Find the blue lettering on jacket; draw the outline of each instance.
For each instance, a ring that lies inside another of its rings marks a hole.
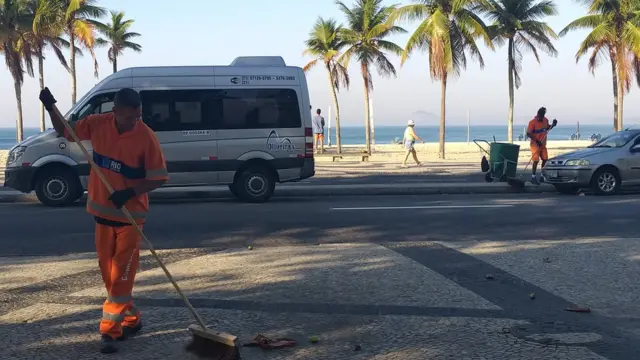
[[[96,164],[100,167],[107,170],[115,172],[129,179],[144,179],[146,176],[146,170],[143,168],[138,168],[129,166],[118,160],[105,156],[94,151],[93,154],[93,159]]]

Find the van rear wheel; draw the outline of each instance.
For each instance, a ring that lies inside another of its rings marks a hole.
[[[42,204],[46,206],[52,206],[56,207],[69,205],[73,203],[81,197],[83,192],[78,178],[72,171],[58,167],[54,167],[49,169],[45,169],[38,177],[35,186],[35,190],[37,197]]]
[[[244,201],[254,203],[258,203],[268,201],[273,195],[275,187],[275,178],[269,170],[264,168],[250,168],[243,171],[231,187],[235,187],[238,197]]]

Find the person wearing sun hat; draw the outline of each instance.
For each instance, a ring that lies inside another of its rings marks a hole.
[[[418,160],[416,151],[414,146],[416,140],[421,141],[423,144],[424,142],[416,133],[414,128],[416,123],[412,120],[409,120],[406,128],[404,134],[402,143],[406,152],[403,163],[402,162],[402,167],[407,167],[406,162],[411,154],[417,165],[419,166],[423,165]]]

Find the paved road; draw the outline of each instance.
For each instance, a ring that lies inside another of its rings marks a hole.
[[[444,182],[453,183],[484,182],[484,175],[477,169],[471,168],[469,164],[456,164],[428,165],[422,168],[415,167],[404,169],[389,166],[385,164],[371,164],[364,169],[359,167],[341,166],[318,166],[316,176],[290,185],[302,184],[309,185],[328,185],[357,184],[361,185],[399,183],[409,184],[416,183],[439,183]],[[0,168],[0,191],[13,190],[4,187],[4,172]]]
[[[145,231],[158,248],[229,247],[243,247],[249,244],[264,246],[296,244],[359,242],[445,241],[526,240],[590,237],[637,237],[637,210],[640,203],[640,195],[630,195],[610,197],[521,194],[520,195],[428,196],[318,197],[275,198],[267,204],[246,204],[227,199],[213,201],[154,204]],[[0,240],[0,255],[41,255],[93,251],[93,222],[81,205],[60,209],[47,208],[37,204],[1,204],[0,209],[4,233]]]
[[[176,248],[162,254],[208,321],[245,339],[262,332],[296,337],[300,345],[290,352],[253,352],[249,359],[333,359],[372,358],[388,360],[405,359],[597,359],[624,360],[640,358],[638,349],[640,309],[637,305],[640,246],[636,239],[636,214],[640,196],[591,197],[522,194],[518,196],[391,196],[304,198],[278,198],[267,204],[253,205],[227,200],[154,204],[146,232],[159,248]],[[81,206],[53,210],[36,204],[0,205],[3,227],[0,255],[87,253],[51,258],[1,258],[0,269],[0,334],[15,346],[0,350],[2,359],[60,358],[72,352],[80,359],[95,359],[96,325],[104,295],[93,253],[93,224]],[[132,342],[127,352],[142,359],[187,359],[180,350],[188,318],[150,256],[145,251],[135,293],[148,321],[144,336]],[[592,314],[579,314],[563,311],[574,306],[590,306]],[[324,336],[319,346],[305,345],[310,333]],[[360,356],[354,356],[353,347],[357,343],[363,345]],[[241,248],[248,244],[256,246],[253,252]],[[229,247],[237,248],[223,253],[215,250]],[[62,323],[65,336],[59,336]]]

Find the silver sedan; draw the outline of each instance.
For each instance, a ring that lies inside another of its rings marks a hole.
[[[568,153],[549,159],[542,172],[546,182],[552,184],[560,193],[574,193],[583,188],[589,188],[597,193],[609,195],[618,192],[621,186],[637,186],[640,182],[640,130],[626,130],[611,134],[586,148]]]

